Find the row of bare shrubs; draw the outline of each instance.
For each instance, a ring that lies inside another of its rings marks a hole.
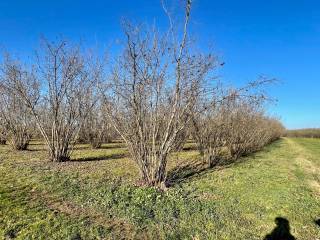
[[[241,157],[260,150],[266,145],[278,139],[283,135],[284,127],[277,119],[266,116],[257,104],[257,102],[252,102],[252,99],[228,100],[221,103],[213,108],[209,108],[202,114],[193,119],[192,135],[196,142],[200,153],[210,168],[216,165],[229,163],[236,160]]]
[[[281,136],[283,128],[280,122],[265,115],[263,109],[267,98],[259,89],[274,80],[261,78],[242,88],[236,89],[224,87],[216,81],[214,71],[221,65],[216,57],[210,52],[198,52],[194,46],[194,41],[189,37],[188,28],[191,9],[191,0],[186,0],[184,20],[180,24],[174,25],[170,13],[164,8],[171,23],[169,32],[162,33],[154,28],[148,28],[144,26],[134,26],[129,23],[123,23],[124,35],[122,52],[108,64],[97,54],[65,41],[54,43],[44,40],[31,65],[13,58],[8,54],[4,56],[0,70],[0,100],[1,138],[3,143],[8,138],[12,146],[19,150],[26,149],[36,126],[48,148],[48,156],[51,161],[60,162],[70,160],[72,150],[77,142],[87,142],[97,149],[104,142],[108,142],[118,135],[126,144],[132,159],[137,165],[140,172],[141,184],[165,188],[166,180],[166,167],[170,153],[181,148],[191,134],[196,142],[200,152],[211,167],[221,161],[221,152],[227,151],[231,160],[258,150]]]
[[[104,105],[99,101],[90,111],[87,118],[84,121],[78,135],[77,140],[78,143],[85,143],[90,144],[92,148],[96,149],[101,147],[103,143],[110,143],[118,137],[117,133],[111,123],[107,120],[105,111],[106,111]]]

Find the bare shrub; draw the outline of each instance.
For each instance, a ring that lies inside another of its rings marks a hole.
[[[140,171],[142,184],[150,186],[164,187],[166,178],[166,167],[169,153],[178,148],[185,140],[185,136],[182,132],[190,121],[196,100],[202,92],[207,75],[214,66],[214,58],[210,55],[197,54],[191,51],[187,35],[187,30],[192,2],[188,0],[185,7],[185,20],[180,42],[168,34],[161,34],[154,29],[144,29],[143,26],[137,27],[127,23],[124,27],[126,39],[122,56],[117,60],[117,64],[113,69],[111,90],[105,98],[108,109],[107,113],[112,124],[126,143],[133,160],[137,163]]]
[[[228,126],[226,138],[226,145],[230,152],[230,154],[233,159],[237,159],[241,156],[246,155],[255,150],[256,147],[259,143],[260,139],[258,138],[259,136],[258,114],[255,108],[245,103],[242,103],[232,107],[226,119]]]
[[[7,55],[1,67],[0,99],[0,116],[2,124],[1,136],[1,140],[4,145],[7,140],[13,149],[18,150],[26,150],[31,139],[30,128],[32,123],[30,110],[26,107],[21,98],[13,92],[6,88],[3,83],[8,82],[14,82],[21,81],[29,77],[28,73],[22,71],[21,66],[19,62],[15,62],[11,60]]]
[[[0,145],[5,145],[7,141],[8,134],[7,133],[7,128],[3,120],[0,117]]]
[[[213,109],[209,109],[205,110],[202,114],[195,115],[192,122],[193,124],[192,129],[192,133],[193,137],[196,141],[197,147],[203,159],[208,165],[208,167],[212,167],[216,165],[223,160],[221,152],[225,142],[226,129],[224,119],[225,115],[217,108]]]
[[[42,135],[49,149],[49,157],[51,161],[60,162],[70,160],[70,155],[80,128],[90,110],[96,101],[87,102],[88,96],[95,92],[97,80],[100,76],[99,72],[101,69],[86,58],[82,52],[79,46],[73,46],[65,41],[60,41],[56,43],[51,43],[45,40],[42,43],[42,48],[37,53],[37,62],[35,71],[27,79],[12,79],[6,83],[7,88],[22,99],[25,105],[31,112]]]

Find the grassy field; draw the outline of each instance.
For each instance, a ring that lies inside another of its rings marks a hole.
[[[124,146],[120,143],[109,144],[98,150],[92,150],[86,145],[78,145],[73,157],[73,161],[59,164],[47,162],[43,144],[33,142],[29,151],[13,152],[6,146],[0,146],[0,239],[217,239],[270,239],[265,236],[280,229],[276,227],[275,218],[280,217],[286,219],[281,221],[289,224],[291,234],[297,239],[306,239],[311,240],[320,239],[320,222],[316,223],[320,216],[320,139],[296,139],[284,138],[267,147],[262,151],[229,166],[208,170],[201,165],[196,151],[190,150],[172,155],[168,168],[168,177],[172,185],[166,192],[159,192],[151,188],[136,187],[137,177],[137,169],[130,159]]]

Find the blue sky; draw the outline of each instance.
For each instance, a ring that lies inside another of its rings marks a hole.
[[[239,85],[263,75],[277,78],[282,82],[269,89],[269,93],[279,100],[277,104],[270,107],[270,112],[280,117],[287,128],[320,127],[320,2],[316,0],[280,0],[276,1],[242,0],[194,0],[194,5],[191,22],[192,35],[199,40],[201,46],[208,44],[212,45],[216,54],[226,63],[220,74],[225,81]],[[162,10],[159,0],[123,0],[113,1],[101,0],[79,1],[63,0],[50,1],[30,0],[1,0],[0,5],[0,46],[14,52],[22,57],[30,56],[39,43],[39,37],[43,35],[50,39],[60,35],[76,41],[82,39],[88,44],[106,48],[114,44],[115,40],[121,37],[120,21],[123,16],[138,22],[147,21],[151,23],[156,22],[161,28],[168,22]]]

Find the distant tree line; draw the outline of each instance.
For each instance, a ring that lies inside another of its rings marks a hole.
[[[311,138],[320,138],[320,128],[308,128],[304,129],[300,129],[290,130],[286,130],[285,135],[287,137],[294,137]]]
[[[211,52],[201,52],[195,47],[195,43],[189,36],[188,29],[191,10],[191,0],[186,0],[183,22],[176,24],[170,12],[163,6],[171,24],[169,30],[163,33],[155,28],[144,25],[134,25],[128,22],[123,23],[124,36],[121,54],[108,62],[99,54],[95,54],[79,45],[63,40],[57,42],[43,41],[31,64],[23,63],[8,53],[3,55],[0,70],[0,144],[9,143],[13,149],[20,150],[26,149],[32,137],[41,135],[48,149],[48,157],[51,161],[58,162],[68,161],[76,143],[90,143],[93,148],[99,148],[102,144],[120,138],[126,143],[131,157],[140,170],[141,184],[165,188],[167,162],[171,153],[180,150],[188,139],[193,139],[203,159],[210,167],[227,162],[232,162],[240,157],[259,150],[281,136],[285,130],[279,120],[266,115],[264,108],[269,99],[264,92],[265,87],[275,80],[262,77],[240,88],[227,87],[216,77],[215,70],[222,65]]]

